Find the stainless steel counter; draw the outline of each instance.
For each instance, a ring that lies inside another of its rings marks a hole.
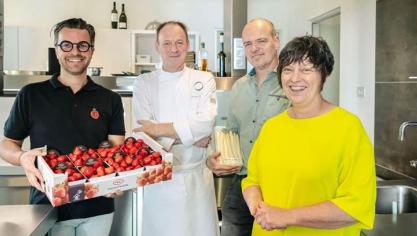
[[[44,236],[49,230],[53,226],[57,219],[57,213],[56,209],[49,205],[2,205],[0,208],[0,229],[1,235],[20,236]]]
[[[368,236],[417,236],[417,213],[403,213],[394,215],[392,214],[376,214],[374,224],[373,230],[364,230],[363,232]],[[413,187],[417,186],[417,181],[413,180],[390,180],[386,181],[378,181],[377,184],[379,186],[383,186],[404,185]]]
[[[417,213],[408,213],[406,214],[400,214],[396,215],[386,214],[377,214],[375,217],[374,229],[370,231],[364,229],[364,233],[368,236],[417,236]]]
[[[52,77],[49,75],[3,75],[3,92],[4,96],[15,96],[22,87],[28,84],[38,82],[44,81],[49,79]],[[104,87],[114,91],[118,93],[122,96],[132,96],[132,86],[133,82],[136,77],[134,76],[122,76],[118,77],[114,76],[91,76],[92,80],[98,84],[102,85]]]

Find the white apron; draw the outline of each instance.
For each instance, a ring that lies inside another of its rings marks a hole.
[[[211,98],[214,91],[212,78],[207,74],[185,68],[175,87],[175,99],[173,103],[175,112],[172,122],[184,144],[173,145],[169,152],[174,153],[174,163],[173,180],[144,187],[142,236],[218,236],[219,232],[217,210],[215,200],[213,174],[205,165],[205,149],[197,147],[191,144],[210,133],[215,119],[215,106],[206,102]],[[133,102],[133,111],[139,113],[134,119],[151,119],[160,122],[158,77],[164,75],[160,70],[143,77],[141,83],[134,88],[138,93],[133,96],[146,96]],[[136,108],[142,108],[145,112],[137,111]]]

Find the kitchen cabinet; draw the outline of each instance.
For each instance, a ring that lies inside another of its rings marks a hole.
[[[38,71],[47,71],[48,67],[48,47],[53,47],[53,35],[50,35],[49,29],[40,27],[20,26],[5,26],[4,43],[4,70],[15,70]]]
[[[416,45],[417,31],[416,25],[417,19],[417,1],[413,0],[404,0],[400,1],[394,0],[377,1],[376,28],[376,64],[375,73],[377,82],[404,81],[417,81],[417,43]]]
[[[99,67],[103,67],[101,74],[102,75],[120,74],[123,71],[130,71],[131,66],[130,61],[131,48],[130,47],[130,31],[124,30],[102,29],[96,29],[95,48],[94,54],[91,62],[89,66]]]
[[[52,31],[48,28],[25,26],[5,26],[4,55],[4,70],[48,71],[48,47],[54,47],[54,36]],[[123,30],[101,29],[96,29],[95,48],[94,54],[90,66],[104,67],[101,75],[108,75],[125,71],[129,71],[131,67],[130,60],[131,51],[130,44],[130,31]]]
[[[132,71],[139,74],[145,71],[149,71],[153,70],[158,67],[158,63],[160,63],[160,57],[155,49],[156,31],[152,30],[133,30],[131,33],[131,47],[132,51],[131,56]],[[189,46],[189,51],[192,52],[197,53],[199,49],[200,40],[199,33],[193,31],[189,31],[188,34],[190,43]]]

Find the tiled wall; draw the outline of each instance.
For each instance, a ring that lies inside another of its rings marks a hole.
[[[400,124],[406,121],[417,121],[417,79],[413,80],[408,77],[417,75],[417,0],[377,0],[376,39],[376,69],[375,104],[375,149],[376,163],[412,177],[417,178],[417,168],[410,167],[409,162],[411,160],[417,159],[417,127],[407,127],[405,135],[405,140],[401,143],[398,138]]]

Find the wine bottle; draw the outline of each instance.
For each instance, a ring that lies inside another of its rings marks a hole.
[[[218,63],[219,66],[217,74],[218,77],[226,77],[225,65],[225,61],[226,55],[224,51],[224,41],[223,36],[224,36],[223,32],[221,33],[220,34],[219,40],[220,42],[220,51],[217,55]]]
[[[127,29],[127,17],[125,13],[125,8],[123,3],[122,5],[122,9],[119,19],[119,29]]]
[[[208,69],[208,53],[206,49],[205,48],[205,44],[203,41],[201,44],[201,48],[199,54],[199,58],[200,62],[199,69],[203,71],[207,71]]]
[[[117,29],[118,27],[118,13],[116,7],[116,2],[113,2],[113,8],[111,12],[111,28],[113,29]]]

